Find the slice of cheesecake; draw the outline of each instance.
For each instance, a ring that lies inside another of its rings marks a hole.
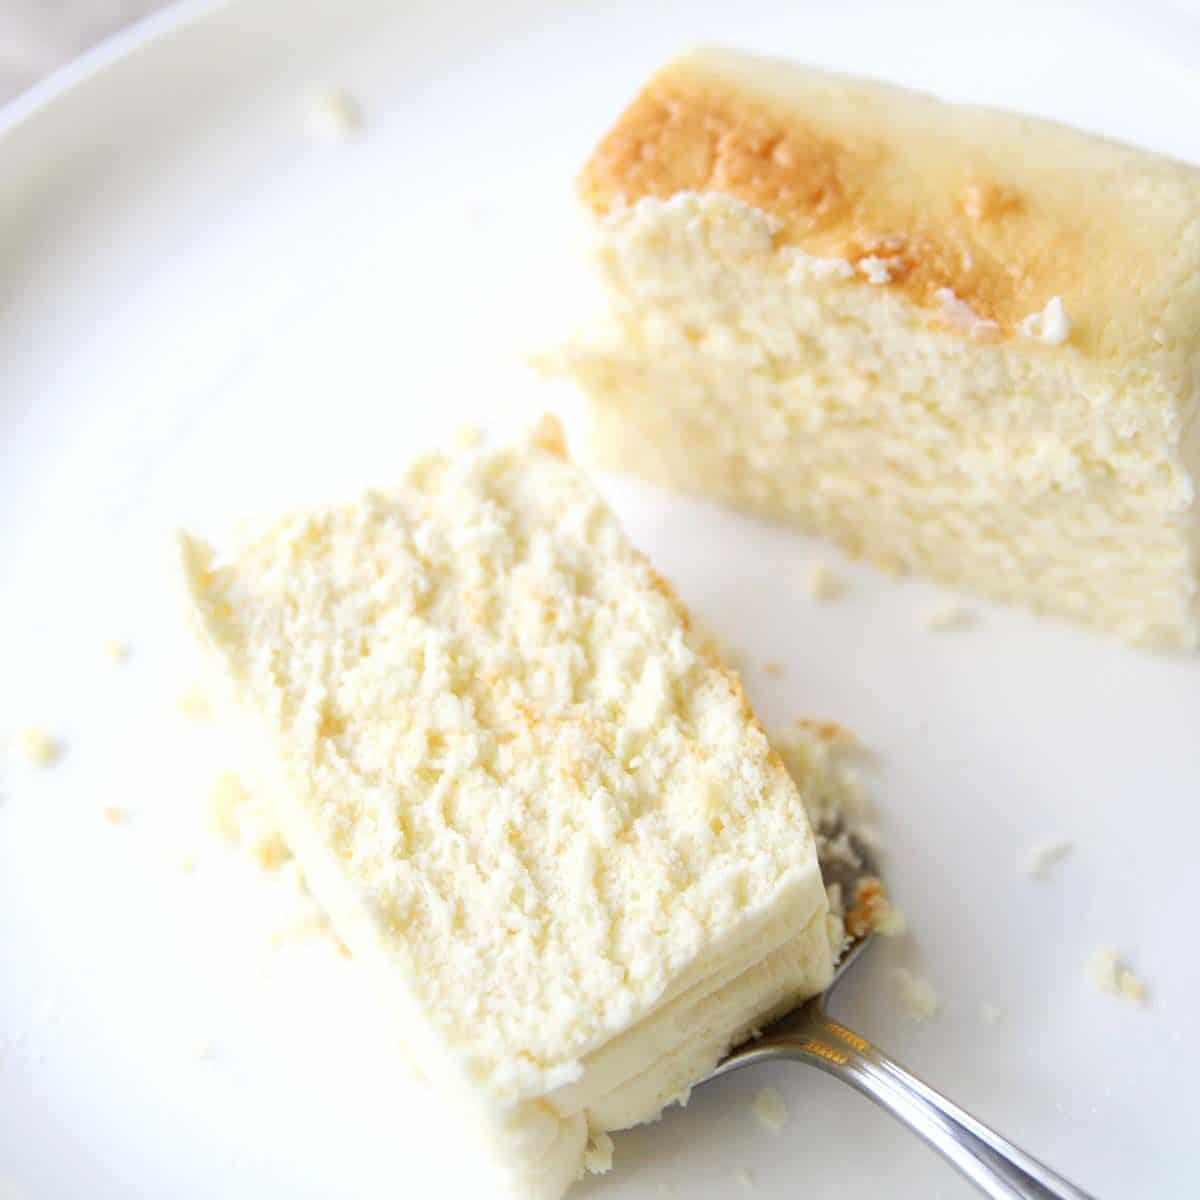
[[[630,543],[594,487],[564,456],[558,427],[549,425],[529,444],[422,458],[394,491],[370,493],[358,504],[287,517],[221,551],[185,535],[183,554],[195,620],[275,772],[275,819],[336,932],[397,1012],[418,1065],[447,1097],[459,1102],[508,1195],[557,1198],[589,1163],[603,1169],[609,1148],[605,1131],[652,1119],[759,1023],[828,984],[832,969],[827,899],[801,797],[749,708],[738,681],[712,657],[676,596]]]
[[[913,569],[1151,644],[1192,647],[1198,638],[1196,479],[1200,464],[1200,170],[1031,118],[945,104],[920,94],[718,49],[685,54],[653,77],[598,146],[581,179],[582,198],[597,219],[596,259],[608,299],[608,317],[565,351],[565,364],[591,398],[599,453],[608,465],[799,525],[889,569]]]

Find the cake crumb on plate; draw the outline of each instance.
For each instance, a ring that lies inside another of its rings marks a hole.
[[[783,676],[785,669],[783,663],[775,659],[766,661],[763,665],[763,670],[769,676],[777,678]]]
[[[983,1003],[980,1007],[980,1017],[986,1024],[993,1025],[999,1024],[1002,1019],[1003,1015],[1002,1011],[999,1006],[993,1003]]]
[[[131,654],[131,648],[128,642],[118,639],[108,639],[105,643],[104,648],[106,656],[113,665],[121,665],[127,662]]]
[[[468,422],[459,426],[454,432],[452,442],[455,448],[463,450],[477,448],[485,443],[485,435],[483,429],[478,423]]]
[[[309,92],[305,106],[308,130],[315,137],[329,141],[345,141],[360,134],[365,128],[366,123],[364,111],[358,99],[343,87],[326,87]]]
[[[1087,971],[1090,979],[1101,990],[1140,1003],[1146,1000],[1147,990],[1143,981],[1123,962],[1115,949],[1106,946],[1097,948],[1088,960]]]
[[[1058,836],[1053,836],[1036,843],[1027,854],[1026,869],[1029,877],[1040,881],[1048,878],[1053,867],[1067,857],[1073,848],[1073,844],[1068,839]]]
[[[24,758],[31,764],[38,767],[50,766],[62,756],[62,746],[56,737],[40,726],[30,726],[21,731],[16,738],[16,746]]]
[[[857,881],[852,907],[845,915],[846,930],[853,938],[859,938],[870,932],[876,932],[889,937],[899,936],[908,930],[907,919],[902,911],[891,904],[882,880],[875,876],[866,876]]]
[[[211,828],[246,851],[264,868],[271,869],[281,866],[291,858],[291,854],[274,820],[247,788],[237,772],[226,769],[214,779],[209,798],[209,819]]]
[[[194,684],[185,690],[178,698],[177,705],[180,712],[185,716],[195,720],[208,720],[212,714],[211,702],[203,687],[198,684]]]
[[[936,991],[930,983],[907,968],[898,966],[891,968],[888,974],[895,996],[904,1015],[913,1021],[922,1022],[934,1016],[940,1008],[940,1001]]]
[[[103,808],[102,815],[109,824],[118,825],[125,823],[128,815],[125,809],[119,806],[114,805],[110,805]]]
[[[971,613],[962,605],[955,601],[947,601],[931,609],[923,618],[926,628],[934,632],[942,632],[967,628],[972,622]]]
[[[839,598],[845,592],[845,582],[829,567],[823,563],[818,563],[813,566],[808,573],[807,582],[808,591],[813,598],[819,601],[826,602]]]
[[[772,1132],[777,1132],[782,1129],[788,1118],[788,1110],[786,1104],[778,1090],[769,1086],[759,1090],[750,1108],[756,1118],[762,1126]]]

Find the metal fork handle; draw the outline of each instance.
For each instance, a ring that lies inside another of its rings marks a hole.
[[[1091,1200],[1095,1199],[983,1124],[911,1074],[867,1040],[831,1020],[819,999],[804,1004],[784,1031],[738,1049],[717,1068],[716,1075],[769,1059],[783,1058],[804,1061],[851,1085],[924,1139],[985,1195],[997,1200]]]

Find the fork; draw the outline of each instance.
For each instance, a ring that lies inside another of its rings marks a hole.
[[[1090,1200],[1094,1198],[948,1100],[863,1037],[830,1018],[826,1003],[852,966],[863,956],[875,935],[868,929],[852,941],[839,963],[830,986],[766,1028],[759,1037],[731,1051],[705,1079],[712,1079],[763,1061],[783,1059],[805,1062],[852,1086],[924,1139],[984,1194],[994,1200]],[[854,896],[859,880],[877,876],[870,848],[848,831],[854,853],[848,863],[843,857],[834,862],[821,861],[826,881],[840,883],[844,894]]]

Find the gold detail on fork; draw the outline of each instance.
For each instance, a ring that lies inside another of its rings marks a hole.
[[[800,1048],[832,1063],[841,1066],[847,1064],[848,1056],[820,1042],[810,1039],[806,1039],[801,1043]]]
[[[826,1026],[828,1030],[860,1052],[865,1052],[870,1044],[864,1039],[834,1022],[829,1021]]]

